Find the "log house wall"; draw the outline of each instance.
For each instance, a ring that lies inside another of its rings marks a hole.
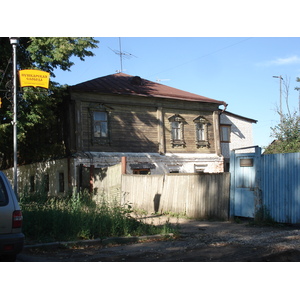
[[[211,154],[219,152],[220,145],[218,133],[219,129],[219,115],[215,112],[219,109],[217,104],[178,100],[174,100],[159,98],[126,96],[116,96],[88,93],[72,93],[70,104],[75,108],[69,110],[69,120],[75,129],[75,135],[69,134],[69,143],[71,152],[85,151],[106,152],[126,152],[171,153],[207,153]],[[101,104],[109,107],[109,123],[110,143],[105,145],[92,144],[92,123],[90,110]],[[175,114],[180,114],[186,121],[184,128],[184,138],[186,143],[186,147],[172,147],[170,125],[168,118]],[[192,121],[199,116],[203,116],[209,121],[208,132],[209,147],[203,147],[197,148],[195,141],[196,137],[195,123]],[[70,125],[71,131],[74,130]]]

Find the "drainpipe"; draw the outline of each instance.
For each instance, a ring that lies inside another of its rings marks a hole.
[[[224,102],[223,101],[224,108],[221,112],[220,114],[224,113],[227,108],[228,104]]]

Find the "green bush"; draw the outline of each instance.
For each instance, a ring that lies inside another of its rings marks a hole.
[[[23,194],[20,198],[20,203],[22,210],[24,219],[23,226],[23,231],[26,237],[27,241],[41,242],[60,241],[101,238],[116,236],[133,236],[153,234],[167,234],[175,231],[168,222],[162,226],[157,226],[146,224],[131,217],[131,209],[130,205],[121,205],[116,202],[107,202],[104,198],[97,202],[93,201],[88,193],[80,193],[74,192],[67,197],[61,198],[48,198],[46,201],[43,195],[40,199],[37,195]]]

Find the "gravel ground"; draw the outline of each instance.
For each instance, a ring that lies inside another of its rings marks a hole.
[[[169,222],[179,228],[179,235],[166,238],[162,237],[145,237],[139,240],[116,239],[113,244],[111,240],[103,241],[96,241],[43,246],[35,247],[26,247],[18,257],[18,261],[63,262],[77,262],[81,261],[92,262],[196,262],[235,262],[300,261],[300,227],[283,225],[263,227],[249,225],[249,221],[245,220],[239,223],[232,222],[200,221],[183,218],[172,218],[165,216],[148,216],[142,219],[146,222],[159,225]]]

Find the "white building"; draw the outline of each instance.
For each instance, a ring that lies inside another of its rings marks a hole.
[[[257,123],[257,120],[252,119],[248,118],[226,111],[220,114],[220,134],[221,148],[221,152],[224,157],[224,171],[229,171],[229,167],[230,151],[233,149],[246,147],[253,146],[253,136],[252,127],[253,123]],[[247,149],[246,152],[252,151],[251,149]]]

